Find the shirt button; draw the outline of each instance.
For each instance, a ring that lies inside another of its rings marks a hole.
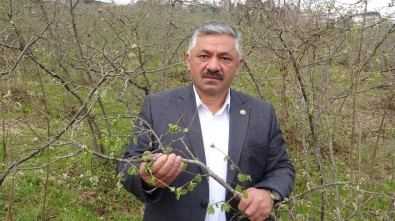
[[[200,206],[204,209],[206,209],[208,205],[208,202],[206,201],[202,201],[200,204]]]

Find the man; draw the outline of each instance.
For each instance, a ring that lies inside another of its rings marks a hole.
[[[289,196],[292,190],[295,172],[288,158],[283,137],[272,106],[265,102],[231,89],[230,85],[243,63],[241,43],[241,35],[231,26],[218,22],[208,22],[197,27],[193,33],[188,50],[185,56],[187,65],[192,77],[192,85],[152,95],[146,97],[134,132],[137,136],[137,141],[131,141],[126,150],[124,158],[141,157],[145,151],[152,151],[151,171],[146,171],[147,163],[138,164],[139,175],[128,175],[129,164],[118,164],[118,171],[124,174],[123,186],[146,204],[144,215],[144,221],[214,221],[237,220],[239,215],[253,221],[262,221],[268,217],[275,203]],[[203,172],[206,170],[190,163],[183,172],[183,159],[196,159],[202,162],[212,171],[234,188],[238,185],[245,187],[247,197],[237,199],[220,184]],[[186,187],[198,173],[204,177],[193,190],[177,199],[171,187]],[[177,125],[181,128],[188,128],[177,133],[169,133],[169,124]],[[218,205],[223,202],[228,202],[231,206],[231,210],[225,213]],[[238,181],[238,174],[250,175],[250,179]],[[208,205],[212,205],[215,210],[214,214],[208,213]],[[164,147],[170,148],[172,153],[163,152]],[[148,131],[152,129],[154,133]]]

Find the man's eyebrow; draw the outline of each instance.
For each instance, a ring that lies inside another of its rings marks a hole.
[[[212,53],[210,50],[206,49],[201,49],[201,50],[197,52],[199,53],[204,53],[208,54]]]
[[[214,53],[210,50],[206,49],[203,49],[198,52],[199,53],[203,53],[210,54]],[[232,54],[228,52],[220,52],[219,55],[222,56],[232,56]]]
[[[232,56],[232,54],[228,52],[223,52],[219,53],[221,56]]]

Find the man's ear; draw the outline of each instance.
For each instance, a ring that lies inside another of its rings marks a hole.
[[[243,59],[239,59],[239,61],[236,71],[236,75],[238,75],[240,70],[244,63],[244,60]]]
[[[242,59],[239,59],[239,66],[242,66],[244,63],[244,59],[240,58]]]
[[[186,53],[185,54],[185,59],[188,71],[189,69],[190,71],[190,56],[188,52]]]

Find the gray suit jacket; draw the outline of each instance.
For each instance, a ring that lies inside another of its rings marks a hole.
[[[252,187],[265,188],[277,191],[283,197],[288,197],[293,188],[295,172],[287,154],[284,140],[275,115],[274,108],[270,104],[237,91],[231,90],[229,146],[228,154],[233,163],[239,168],[242,173],[250,175],[251,180],[242,184],[237,180],[237,170],[231,170],[228,166],[227,181],[234,188],[238,183],[247,188]],[[201,161],[205,163],[204,147],[193,87],[188,86],[146,96],[139,118],[144,119],[160,138],[161,143],[165,146],[171,144],[173,152],[185,158],[191,158],[190,153],[185,148],[182,138],[192,154]],[[143,191],[140,175],[132,176],[127,173],[129,165],[119,164],[117,170],[125,172],[123,184],[126,190],[134,194],[137,198],[146,203],[144,221],[204,221],[208,203],[208,183],[206,179],[202,180],[193,191],[177,200],[175,194],[166,189],[158,189],[151,193],[147,193]],[[141,156],[145,150],[155,151],[158,147],[153,136],[142,129],[147,127],[144,122],[138,120],[131,141],[127,147],[124,157]],[[175,179],[171,186],[178,187],[184,185],[193,179],[196,174],[203,174],[203,170],[193,165],[188,165],[185,172]],[[231,200],[232,209],[227,215],[227,220],[236,220],[238,213],[237,208],[238,200]],[[181,127],[189,128],[187,132],[181,132],[174,134],[168,134],[169,124],[177,124]],[[226,198],[231,199],[232,195],[228,193]],[[137,134],[137,142],[132,141]]]

